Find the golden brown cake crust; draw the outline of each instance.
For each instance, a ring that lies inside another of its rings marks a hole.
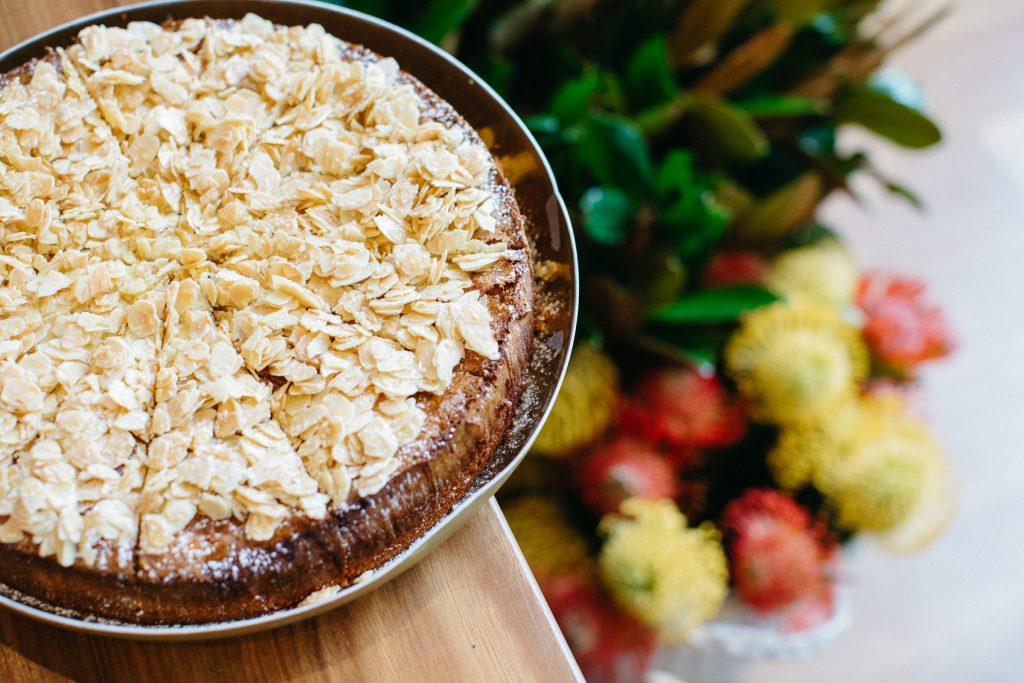
[[[32,543],[0,544],[0,580],[12,588],[52,606],[91,616],[142,624],[195,624],[248,618],[295,606],[315,591],[333,585],[344,586],[397,555],[438,522],[465,493],[492,456],[507,428],[523,388],[533,345],[533,272],[523,220],[508,182],[496,171],[493,180],[498,222],[495,234],[526,257],[507,260],[474,277],[474,287],[486,295],[501,356],[492,361],[470,351],[455,371],[452,384],[442,396],[422,394],[416,398],[428,417],[418,439],[398,452],[403,466],[379,492],[329,510],[326,519],[316,520],[296,515],[285,521],[269,541],[256,542],[246,538],[242,523],[197,517],[175,540],[166,554],[148,556],[125,544],[101,546],[93,567],[79,561],[67,568],[38,555]],[[453,108],[404,71],[402,76],[415,86],[428,117],[456,125],[476,135]],[[34,62],[3,75],[2,80],[30,77]],[[378,58],[364,48],[352,46],[346,52],[369,59]]]

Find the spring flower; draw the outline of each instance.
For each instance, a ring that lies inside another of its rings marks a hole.
[[[882,367],[900,376],[911,376],[915,368],[923,362],[945,356],[951,351],[954,345],[941,309],[923,302],[924,284],[918,280],[875,273],[862,278],[857,293],[857,303],[866,316],[863,334],[874,356]]]
[[[924,548],[944,532],[952,519],[956,508],[956,496],[948,474],[943,466],[937,466],[922,482],[915,505],[904,519],[880,535],[878,539],[884,548],[895,553],[908,553],[917,552]]]
[[[621,414],[624,428],[654,443],[663,443],[676,449],[710,448],[727,446],[739,440],[744,434],[746,421],[744,406],[730,395],[717,376],[704,376],[685,366],[674,366],[648,375],[631,395],[623,401]]]
[[[831,309],[804,304],[780,304],[759,308],[745,316],[739,329],[728,342],[725,351],[726,366],[742,392],[751,402],[753,415],[759,419],[785,424],[808,419],[825,413],[852,395],[858,382],[864,378],[868,369],[867,351],[857,331]]]
[[[604,516],[599,529],[607,536],[598,558],[601,575],[612,596],[625,611],[657,629],[661,638],[669,641],[683,638],[719,611],[726,596],[728,583],[727,563],[718,532],[710,525],[687,529],[686,520],[671,501],[631,499],[621,505],[619,514]]]
[[[593,344],[584,343],[577,346],[574,351],[556,402],[541,432],[533,445],[533,452],[553,457],[561,457],[596,440],[604,433],[615,416],[618,399],[618,372],[613,362]]]
[[[928,500],[947,478],[946,463],[938,446],[922,425],[903,416],[900,411],[901,405],[891,398],[864,402],[862,417],[844,445],[845,451],[819,476],[820,488],[835,508],[839,524],[852,530],[881,532],[894,530],[910,520],[912,516],[933,501]]]
[[[582,463],[580,474],[581,496],[592,508],[601,513],[615,512],[623,501],[629,498],[658,499],[673,498],[678,490],[675,470],[663,456],[646,444],[629,437],[620,437],[600,447]]]
[[[590,577],[571,574],[552,578],[544,585],[544,595],[559,626],[586,680],[595,683],[625,683],[638,680],[651,666],[658,638],[653,629],[618,609]]]
[[[832,410],[813,419],[795,422],[788,425],[781,431],[776,445],[768,454],[767,462],[777,484],[786,491],[796,491],[806,486],[820,484],[823,473],[827,472],[834,462],[845,455],[845,445],[856,432],[861,418],[861,404],[855,397],[851,396],[848,400],[838,403]]]
[[[528,564],[541,582],[547,577],[579,571],[588,564],[586,542],[569,524],[558,505],[553,499],[539,496],[525,496],[514,500],[503,508],[504,515]]]
[[[771,489],[752,489],[729,504],[725,510],[722,527],[729,541],[731,576],[741,599],[760,611],[775,611],[792,605],[798,601],[811,599],[830,592],[829,566],[832,555],[832,545],[824,543],[820,528],[813,527],[808,512],[786,495]]]
[[[783,251],[772,261],[765,279],[765,285],[791,302],[804,302],[844,310],[852,304],[857,287],[858,273],[854,258],[847,248],[836,239],[825,239],[813,244]]]
[[[767,270],[767,263],[764,257],[755,252],[739,250],[717,252],[704,270],[701,280],[702,285],[708,288],[741,285],[758,285],[763,283]]]
[[[841,526],[856,532],[883,532],[882,542],[896,550],[911,550],[921,547],[941,532],[950,518],[953,502],[949,487],[946,462],[937,445],[922,425],[906,417],[901,402],[893,395],[867,395],[819,421],[788,426],[783,432],[778,444],[768,457],[769,466],[781,486],[792,490],[811,483],[825,495]]]

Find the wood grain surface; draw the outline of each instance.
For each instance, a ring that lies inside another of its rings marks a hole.
[[[266,633],[209,642],[159,644],[133,642],[74,634],[0,610],[0,681],[218,681],[410,681],[418,683],[433,681],[579,681],[578,671],[493,499],[426,560],[374,593],[319,618]],[[0,0],[0,49],[59,24],[120,3],[101,0]]]

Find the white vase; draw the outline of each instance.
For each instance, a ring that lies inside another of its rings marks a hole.
[[[652,681],[665,680],[664,672],[687,683],[725,683],[734,679],[755,660],[766,658],[782,658],[808,656],[832,644],[849,626],[852,617],[850,587],[840,585],[835,589],[831,615],[824,621],[809,629],[798,631],[786,631],[781,628],[779,617],[766,616],[753,610],[735,598],[730,598],[719,616],[696,631],[686,643],[660,649],[656,655],[653,674],[648,679]]]

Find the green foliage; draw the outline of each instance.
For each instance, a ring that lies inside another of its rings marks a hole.
[[[636,212],[636,206],[627,194],[615,188],[592,187],[581,197],[580,206],[584,227],[591,239],[599,244],[610,246],[621,245],[627,240],[632,222]]]
[[[726,156],[735,161],[749,161],[759,159],[769,154],[771,146],[765,134],[748,112],[717,99],[707,98],[696,98],[690,107],[690,115],[695,119],[702,134],[708,137]]]
[[[794,240],[794,233],[812,221],[817,204],[832,191],[848,189],[848,176],[862,171],[894,193],[918,203],[912,191],[874,167],[863,152],[843,153],[836,146],[837,131],[845,125],[857,125],[906,148],[922,148],[939,142],[942,134],[921,109],[920,94],[903,74],[880,68],[890,48],[919,33],[917,25],[901,36],[865,34],[864,21],[881,3],[877,0],[352,0],[348,5],[400,24],[447,48],[489,82],[518,110],[545,150],[568,206],[573,210],[584,277],[584,318],[620,341],[702,364],[714,362],[734,320],[743,311],[775,300],[765,289],[746,287],[702,291],[700,274],[717,251],[733,246],[769,251]],[[894,22],[875,22],[891,33]]]
[[[675,301],[652,312],[652,318],[656,321],[675,324],[711,323],[734,322],[742,313],[778,301],[778,296],[763,287],[751,286],[735,286],[702,290]]]
[[[912,148],[922,148],[936,144],[941,138],[941,134],[937,126],[921,112],[896,100],[888,93],[868,87],[856,87],[837,105],[835,113],[837,121],[844,123],[856,123],[900,145]]]

